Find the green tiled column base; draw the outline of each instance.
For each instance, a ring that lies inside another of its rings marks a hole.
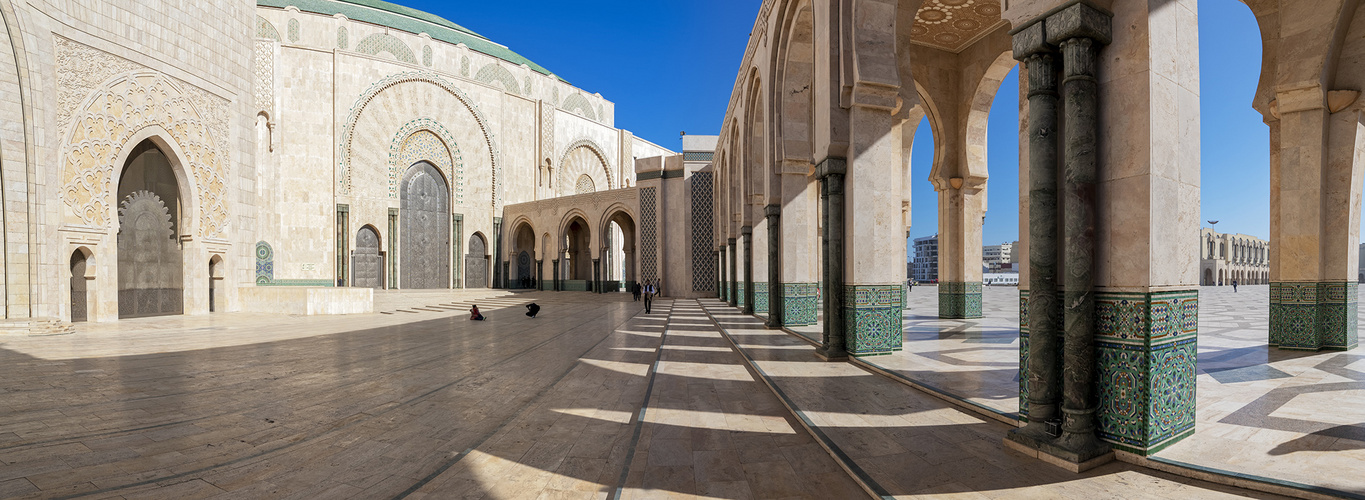
[[[788,327],[795,326],[807,326],[816,324],[817,320],[819,304],[819,287],[817,283],[782,283],[783,297],[783,325]]]
[[[901,350],[903,346],[901,288],[899,284],[885,285],[850,285],[844,286],[844,319],[846,347],[849,354],[859,356],[886,354]]]
[[[939,287],[939,318],[954,319],[982,318],[982,282],[940,282]]]
[[[1270,311],[1269,344],[1283,349],[1294,350],[1349,350],[1358,346],[1358,284],[1349,282],[1271,282],[1270,287]]]
[[[754,282],[754,310],[755,314],[767,314],[769,311],[769,288],[767,282]]]
[[[1141,455],[1150,455],[1193,433],[1195,421],[1196,354],[1198,317],[1198,290],[1145,293],[1122,293],[1102,292],[1096,294],[1096,329],[1099,435],[1116,448]]]
[[[738,281],[736,287],[736,307],[743,308],[746,306],[746,287],[744,281]]]
[[[1019,330],[1020,334],[1019,351],[1019,400],[1018,405],[1020,418],[1026,422],[1029,411],[1028,394],[1028,377],[1029,319],[1028,308],[1029,290],[1019,290]]]

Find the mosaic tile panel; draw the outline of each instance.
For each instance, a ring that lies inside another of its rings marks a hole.
[[[255,281],[257,285],[262,285],[274,283],[273,272],[273,250],[270,244],[264,241],[261,241],[256,244],[256,264]]]
[[[956,319],[983,318],[981,298],[983,286],[981,282],[941,282],[938,287],[939,295],[939,318]]]
[[[657,187],[645,187],[640,189],[640,209],[641,219],[640,223],[641,267],[641,278],[646,281],[658,280],[659,275],[657,262],[658,250]]]
[[[277,42],[281,41],[281,37],[278,31],[271,22],[258,15],[256,19],[257,25],[256,37],[259,38],[271,39]]]
[[[475,76],[475,80],[491,85],[497,81],[506,91],[515,95],[521,95],[521,86],[517,81],[514,75],[507,69],[495,62],[485,66],[478,71]]]
[[[755,314],[767,314],[769,311],[769,302],[770,302],[768,282],[754,282],[754,310]]]
[[[883,285],[849,285],[843,286],[844,302],[845,333],[848,353],[858,356],[885,354],[901,350],[903,345],[902,322],[902,288],[899,284]]]
[[[1019,297],[1019,370],[1018,374],[1019,392],[1019,415],[1026,422],[1029,410],[1028,393],[1028,374],[1029,331],[1028,316],[1029,302],[1029,290],[1019,290]]]
[[[1152,454],[1188,435],[1194,431],[1196,358],[1198,313],[1198,291],[1184,291],[1144,293],[1097,293],[1096,316],[1097,371],[1099,383],[1099,435],[1118,449],[1144,455]]]
[[[817,283],[782,283],[783,317],[784,327],[816,325],[817,321],[819,305],[819,287]]]
[[[745,281],[739,280],[736,284],[736,307],[742,308],[746,307],[747,290]]]
[[[337,35],[337,48],[343,50],[349,49],[349,36],[346,27],[343,26],[338,28]]]
[[[1269,345],[1291,350],[1347,350],[1358,346],[1358,284],[1343,282],[1271,282],[1270,287],[1270,312]]]
[[[425,45],[422,50],[422,60],[424,66],[431,67],[433,63],[433,52],[431,46]]]
[[[300,40],[300,22],[296,19],[290,19],[287,24],[287,33],[289,42],[296,43]]]
[[[361,53],[372,55],[387,53],[400,62],[416,65],[417,61],[410,47],[400,39],[385,33],[376,33],[363,38],[356,46],[355,51]]]
[[[693,277],[692,288],[694,292],[716,292],[717,270],[717,258],[714,252],[715,245],[714,238],[713,174],[709,172],[697,172],[690,178],[690,190],[692,225],[692,261]]]

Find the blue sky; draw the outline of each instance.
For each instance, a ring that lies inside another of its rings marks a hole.
[[[434,13],[501,43],[590,92],[598,92],[616,104],[616,124],[638,136],[676,150],[680,149],[679,132],[717,134],[760,3],[756,0],[689,0],[678,2],[582,0],[570,4],[535,0],[517,3],[398,0],[404,5]],[[1237,0],[1200,0],[1201,53],[1202,220],[1220,220],[1219,231],[1244,233],[1264,238],[1269,236],[1268,129],[1250,105],[1260,70],[1260,40],[1251,10]],[[988,134],[990,173],[989,206],[983,236],[985,245],[1011,241],[1018,238],[1017,70],[1010,73],[993,103]],[[918,129],[912,159],[912,238],[937,233],[937,196],[927,179],[932,159],[932,135],[926,125]]]

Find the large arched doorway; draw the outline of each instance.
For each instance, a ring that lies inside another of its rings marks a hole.
[[[150,141],[144,141],[132,151],[120,177],[118,192],[119,206],[119,223],[117,240],[118,264],[118,306],[120,318],[183,314],[183,251],[179,236],[184,232],[180,225],[180,188],[167,156]]]
[[[584,281],[591,280],[592,270],[590,243],[590,233],[586,221],[581,218],[575,218],[566,226],[564,234],[566,253],[566,261],[564,265],[566,279],[570,281]]]
[[[70,286],[71,322],[83,322],[88,320],[88,292],[87,279],[88,257],[82,250],[78,249],[71,254],[70,265]]]
[[[408,289],[432,289],[449,287],[450,262],[448,256],[450,252],[449,189],[445,180],[438,170],[430,163],[423,161],[412,165],[404,176],[401,188],[401,248],[401,287]]]
[[[488,288],[488,275],[489,259],[486,241],[480,232],[470,236],[468,244],[468,251],[465,257],[465,288]]]
[[[384,268],[379,234],[371,225],[365,225],[357,232],[355,249],[352,255],[352,286],[363,288],[383,288],[384,278],[383,274]]]
[[[635,250],[636,230],[635,223],[631,215],[624,211],[617,211],[608,218],[603,230],[603,236],[604,246],[607,250],[604,260],[603,269],[606,291],[630,290],[632,284],[636,282]]]
[[[513,275],[509,277],[509,287],[514,288],[533,288],[535,278],[533,270],[535,236],[534,231],[528,223],[522,222],[515,226],[513,233],[512,244]]]

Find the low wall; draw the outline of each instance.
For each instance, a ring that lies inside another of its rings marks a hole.
[[[371,288],[249,286],[238,289],[243,312],[251,312],[302,315],[362,314],[374,312],[374,292]]]

